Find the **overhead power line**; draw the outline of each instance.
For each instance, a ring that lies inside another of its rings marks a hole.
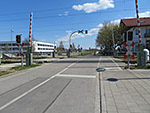
[[[110,13],[114,13],[127,11],[136,10],[134,9],[122,9],[124,10],[120,10],[108,11],[99,12],[87,13],[80,13],[68,14],[67,16],[63,15],[65,16],[54,15],[56,16],[52,15],[54,16],[48,16],[38,17],[34,17],[33,16],[34,20],[43,19],[56,18],[68,17],[75,16],[79,16],[90,15],[99,14]],[[5,22],[18,21],[29,20],[29,18],[22,18],[18,19],[14,19],[0,20],[0,22]],[[143,10],[150,9],[150,8],[142,8],[139,10]]]
[[[46,9],[37,10],[27,11],[20,12],[6,13],[0,13],[0,16],[9,16],[7,15],[11,16],[9,15],[15,15],[28,14],[31,12],[36,13],[44,12],[48,12],[58,10],[64,10],[71,9],[73,8],[69,6],[67,7],[58,8]],[[114,3],[117,3],[124,2],[124,0],[114,0]],[[128,0],[125,2],[130,2],[135,0]]]
[[[54,15],[56,16],[48,16],[38,17],[34,17],[34,19],[41,19],[54,18],[67,17],[74,16],[81,16],[88,15],[99,14],[110,13],[114,13],[127,11],[136,10],[134,9],[122,9],[124,10],[120,10],[108,11],[99,12],[87,13],[76,13],[72,14],[74,13],[70,14],[69,14],[66,16],[65,15],[61,16],[57,15],[58,16]],[[150,8],[141,8],[140,10],[150,9]]]

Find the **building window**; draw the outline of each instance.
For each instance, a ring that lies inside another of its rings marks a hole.
[[[149,34],[150,34],[150,29],[146,29],[146,33]]]
[[[137,29],[136,31],[136,35],[140,34],[139,33]]]
[[[131,31],[129,32],[128,33],[128,40],[131,41],[133,40],[133,32]]]

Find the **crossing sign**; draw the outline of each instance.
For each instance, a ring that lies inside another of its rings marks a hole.
[[[126,47],[127,51],[124,57],[124,59],[128,58],[130,55],[130,58],[135,59],[135,57],[133,53],[132,54],[132,49],[135,44],[134,42],[129,42],[131,41],[127,42],[127,44],[125,41],[124,46]]]

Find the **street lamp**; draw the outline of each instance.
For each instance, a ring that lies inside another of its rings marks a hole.
[[[11,30],[11,58],[12,56],[13,50],[12,37],[12,33],[14,32],[12,28]]]
[[[73,34],[77,33],[80,34],[78,33],[83,33],[88,34],[88,30],[77,30],[79,31],[75,31],[70,34],[69,39],[69,46],[68,55],[66,56],[70,57],[71,45],[71,38]]]
[[[56,41],[54,41],[54,47],[53,54],[53,58],[55,58],[55,53],[56,45]]]

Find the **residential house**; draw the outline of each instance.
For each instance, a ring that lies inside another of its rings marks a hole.
[[[135,42],[135,46],[133,47],[133,51],[137,52],[138,50],[138,45],[139,39],[138,34],[137,19],[138,18],[130,18],[128,19],[122,19],[120,23],[120,26],[121,24],[124,28],[124,32],[123,34],[124,40],[125,42],[130,41],[131,41]],[[141,30],[141,39],[142,43],[144,46],[144,48],[146,48],[150,50],[150,17],[146,17],[144,18],[140,18]]]

